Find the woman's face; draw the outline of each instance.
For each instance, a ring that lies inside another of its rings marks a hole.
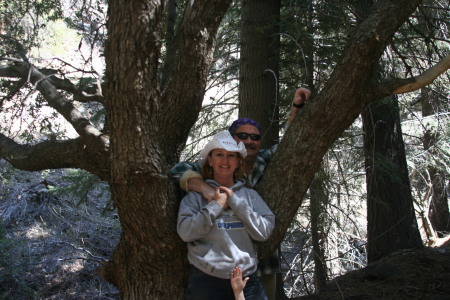
[[[214,149],[208,157],[208,161],[209,165],[214,170],[214,176],[229,177],[233,178],[234,171],[235,171],[239,164],[239,161],[237,152],[231,152],[224,149]]]

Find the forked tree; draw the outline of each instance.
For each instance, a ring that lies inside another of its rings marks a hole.
[[[119,287],[122,299],[181,299],[187,266],[186,248],[177,235],[175,227],[179,198],[175,186],[167,175],[168,169],[177,162],[190,130],[197,118],[201,107],[217,29],[232,0],[188,1],[174,39],[175,50],[169,76],[164,78],[163,88],[160,81],[161,55],[165,31],[166,1],[132,1],[110,0],[109,4],[108,39],[105,52],[106,60],[106,86],[102,96],[94,95],[89,100],[101,101],[107,112],[107,128],[98,128],[81,114],[61,91],[65,90],[77,93],[77,88],[53,76],[47,76],[45,70],[19,59],[1,61],[0,76],[29,80],[51,106],[71,124],[80,137],[70,140],[50,140],[29,146],[20,144],[3,134],[0,135],[0,157],[9,161],[12,166],[25,170],[40,170],[52,168],[82,168],[109,182],[113,200],[118,210],[122,230],[120,240],[108,264],[102,268],[102,276]],[[373,100],[387,95],[414,90],[429,83],[450,66],[448,58],[427,73],[433,75],[380,83],[374,80],[375,71],[382,53],[396,31],[422,1],[416,0],[376,1],[369,14],[350,35],[345,49],[328,82],[315,98],[293,122],[285,136],[262,182],[260,192],[277,216],[275,231],[270,240],[261,246],[261,256],[267,255],[279,245],[308,187],[320,165],[323,156],[337,138]],[[85,100],[86,94],[78,92],[77,97]],[[287,203],[284,199],[296,199]]]

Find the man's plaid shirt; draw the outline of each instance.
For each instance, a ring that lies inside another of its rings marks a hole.
[[[254,166],[252,170],[248,175],[244,176],[244,179],[249,183],[250,183],[255,189],[261,180],[265,170],[267,166],[272,159],[275,152],[279,145],[277,144],[268,149],[261,149],[258,154],[256,158]],[[259,276],[260,275],[277,273],[281,272],[278,251],[274,251],[269,258],[259,263],[257,272]],[[190,170],[195,171],[201,173],[201,169],[197,162],[180,162],[173,167],[169,172],[170,176],[175,179],[179,182],[181,177],[185,172]]]

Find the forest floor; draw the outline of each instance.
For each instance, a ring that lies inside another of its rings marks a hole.
[[[93,177],[80,176],[60,170],[44,172],[24,172],[13,170],[0,163],[0,299],[28,300],[33,299],[93,299],[100,300],[119,299],[118,290],[112,285],[104,281],[102,277],[96,275],[96,269],[106,263],[119,239],[120,229],[117,212],[109,207],[109,193],[106,186]],[[73,189],[64,190],[65,186]],[[84,196],[72,196],[75,194]]]
[[[20,172],[11,170],[6,164],[0,164],[0,299],[26,300],[31,299],[87,299],[98,300],[119,299],[119,293],[115,287],[96,275],[96,269],[107,261],[119,239],[120,229],[117,212],[109,207],[109,195],[98,181],[92,178],[85,179],[76,189],[72,188],[72,193],[86,197],[68,196],[68,191],[63,192],[64,196],[58,193],[56,187],[67,186],[80,178],[59,170],[47,172]],[[296,298],[301,299],[426,299],[438,300],[450,299],[450,238],[437,240],[434,245],[420,250],[406,250],[387,257],[373,265],[335,278],[318,294]],[[95,186],[85,195],[81,186]]]
[[[314,300],[337,299],[373,300],[390,299],[415,299],[446,300],[450,299],[450,237],[438,239],[433,246],[425,248],[421,250],[405,250],[388,256],[373,264],[362,269],[350,272],[342,276],[336,278],[328,283],[326,288],[319,293],[314,295],[301,297],[296,299]]]

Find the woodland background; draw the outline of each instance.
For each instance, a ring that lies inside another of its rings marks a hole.
[[[76,157],[76,148],[72,152],[60,145],[80,136],[76,122],[66,116],[60,106],[52,104],[47,94],[38,88],[39,82],[31,80],[32,71],[19,75],[20,62],[37,69],[79,113],[79,120],[86,120],[101,133],[107,133],[109,107],[101,94],[104,89],[107,1],[5,1],[0,5],[1,21],[0,77],[1,81],[0,116],[0,185],[1,230],[0,239],[0,299],[118,299],[119,289],[95,274],[98,267],[106,265],[121,237],[121,226],[117,205],[111,198],[107,172],[93,168],[103,165],[91,157],[78,165],[72,161],[59,162],[54,149],[69,157]],[[297,195],[301,204],[285,233],[279,233],[283,267],[284,294],[291,298],[327,290],[326,284],[335,278],[407,248],[420,250],[422,246],[440,245],[450,231],[448,201],[450,149],[449,144],[449,71],[413,92],[392,94],[373,103],[339,137],[325,155],[305,195]],[[314,99],[330,80],[333,71],[352,32],[372,9],[371,1],[303,1],[265,1],[235,1],[227,11],[220,25],[207,80],[206,93],[200,113],[178,158],[182,160],[194,160],[199,150],[213,133],[226,127],[240,114],[260,119],[266,129],[264,139],[267,147],[285,134],[286,115],[296,87],[303,86],[312,90]],[[449,58],[449,1],[423,1],[398,31],[381,56],[376,77],[380,81],[395,78],[412,78]],[[390,198],[393,203],[407,203],[399,211],[412,209],[408,226],[415,223],[419,241],[402,233],[408,240],[386,234],[392,224],[378,215],[394,215],[397,208],[384,211],[372,206],[370,199]],[[181,12],[190,5],[183,1],[168,1],[167,6],[166,32],[158,76],[161,86],[170,86],[171,57],[171,37],[180,22]],[[444,296],[449,287],[445,282],[450,270],[429,270],[429,274],[442,275],[429,290]],[[17,158],[24,149],[40,148],[43,154],[34,162],[17,165]],[[259,34],[266,35],[261,45],[251,39]],[[406,170],[407,176],[398,175],[396,167]],[[437,252],[448,258],[448,250],[441,248]],[[173,138],[170,132],[162,132],[163,138]],[[396,276],[396,270],[389,270],[387,277]],[[35,167],[45,160],[48,167]],[[429,258],[437,268],[441,263]],[[265,76],[252,76],[252,70]],[[418,268],[416,263],[411,263],[410,269]]]

